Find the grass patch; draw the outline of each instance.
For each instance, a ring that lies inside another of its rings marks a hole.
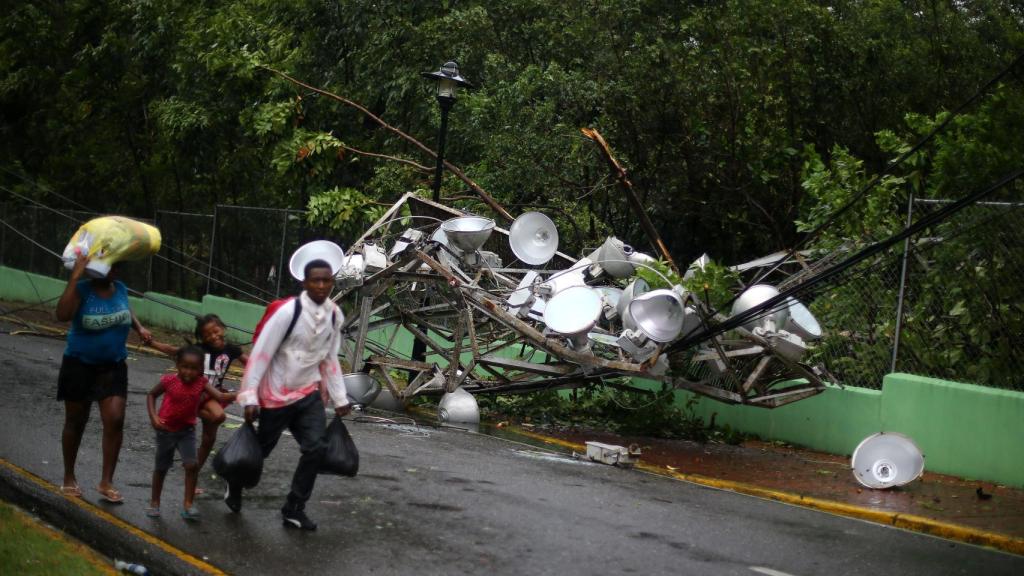
[[[0,502],[0,562],[1,572],[26,576],[44,575],[51,576],[77,576],[112,575],[116,573],[100,556],[86,546],[68,539],[60,533],[42,524],[26,514],[5,502]]]

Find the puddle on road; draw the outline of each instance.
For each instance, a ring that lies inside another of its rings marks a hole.
[[[510,430],[483,423],[476,425],[440,424],[428,415],[416,413],[396,414],[373,410],[360,416],[358,422],[378,425],[385,428],[396,431],[405,436],[422,437],[429,437],[432,431],[456,431],[489,436],[522,445],[528,448],[512,449],[513,455],[538,460],[588,466],[595,465],[592,461],[575,457],[573,452],[555,446],[540,439],[522,435]],[[530,450],[531,446],[540,450]],[[412,422],[407,424],[400,421]]]

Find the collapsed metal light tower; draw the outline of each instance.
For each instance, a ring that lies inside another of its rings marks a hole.
[[[772,408],[824,391],[820,370],[803,363],[807,341],[821,337],[821,330],[811,313],[794,299],[781,309],[769,310],[739,328],[682,351],[665,354],[669,345],[725,318],[678,284],[654,290],[634,275],[636,268],[649,267],[652,259],[612,237],[587,257],[575,259],[557,251],[557,231],[549,218],[535,212],[522,215],[507,232],[486,218],[466,214],[407,193],[350,247],[346,265],[338,275],[339,300],[347,314],[343,328],[345,360],[353,372],[367,372],[380,379],[395,398],[408,399],[419,394],[490,393],[572,388],[617,377],[634,377],[658,381],[722,401]],[[748,311],[778,292],[769,286],[753,286],[737,298],[732,314]],[[428,350],[425,360],[411,359],[412,337]],[[453,397],[447,409],[459,410]],[[409,373],[407,383],[395,376]]]

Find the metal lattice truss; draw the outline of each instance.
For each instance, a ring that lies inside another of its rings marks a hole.
[[[825,389],[817,370],[801,362],[786,332],[743,327],[682,352],[663,353],[670,343],[624,337],[624,321],[606,301],[599,321],[579,335],[553,332],[542,307],[564,288],[560,279],[574,277],[573,285],[616,290],[625,280],[585,274],[594,263],[589,259],[575,259],[557,252],[543,267],[502,267],[502,261],[515,262],[508,245],[509,233],[497,227],[475,254],[459,250],[437,233],[442,223],[465,214],[407,193],[349,248],[349,268],[338,274],[340,292],[336,298],[345,311],[343,355],[351,370],[376,375],[396,398],[406,399],[423,394],[435,395],[462,389],[471,393],[508,393],[577,387],[598,382],[621,384],[620,378],[643,378],[726,402],[775,407],[814,395]],[[723,320],[693,295],[674,287],[680,300],[685,303],[688,322],[699,328]]]

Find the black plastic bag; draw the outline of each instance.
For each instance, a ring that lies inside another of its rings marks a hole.
[[[327,445],[326,453],[320,467],[320,473],[353,477],[357,475],[359,466],[359,454],[354,442],[341,418],[336,416],[327,428],[325,434]]]
[[[263,466],[263,460],[262,449],[258,441],[255,428],[251,423],[245,423],[240,427],[217,453],[213,462],[214,469],[219,476],[226,480],[229,484],[246,488],[253,488],[259,483]]]

